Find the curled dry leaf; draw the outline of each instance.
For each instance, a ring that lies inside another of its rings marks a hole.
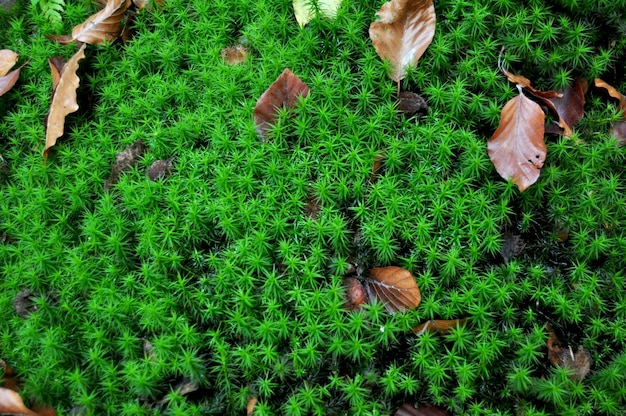
[[[248,53],[244,47],[240,45],[235,46],[223,48],[221,52],[221,56],[225,63],[229,65],[235,65],[239,64],[244,63],[248,55]]]
[[[567,87],[561,94],[561,96],[553,97],[547,99],[551,105],[548,106],[559,116],[558,125],[561,130],[563,136],[570,137],[573,133],[572,128],[584,116],[585,95],[589,86],[585,79],[577,78],[572,85]]]
[[[464,319],[448,320],[430,320],[414,328],[412,331],[417,334],[420,335],[427,331],[433,333],[437,333],[441,335],[445,335],[450,333],[452,329],[463,326],[467,323],[468,318],[462,318]]]
[[[305,26],[308,23],[315,17],[315,11],[311,0],[293,0],[294,13],[297,21],[301,27]],[[337,11],[341,3],[341,0],[317,0],[317,4],[320,14],[325,17],[333,20],[337,15]]]
[[[394,414],[394,416],[449,416],[449,413],[442,409],[429,404],[416,408],[413,404],[406,403],[398,409]]]
[[[58,68],[60,61],[57,59],[49,61],[52,71],[53,85],[52,101],[48,115],[46,119],[46,142],[43,154],[46,157],[51,147],[55,145],[58,138],[62,136],[64,131],[65,116],[78,110],[77,98],[76,91],[79,85],[80,80],[76,74],[80,61],[85,57],[84,52],[86,44],[83,44],[79,50],[68,62],[64,64],[60,70]]]
[[[392,70],[389,76],[398,83],[406,76],[406,70],[409,65],[416,64],[432,41],[435,30],[436,15],[432,0],[391,0],[383,5],[376,14],[380,20],[371,23],[369,30],[369,35],[380,58],[389,60],[392,66]]]
[[[119,36],[122,29],[122,22],[128,9],[132,3],[131,0],[108,0],[104,8],[91,16],[84,22],[74,27],[71,35],[51,36],[46,36],[50,39],[58,42],[64,44],[76,41],[99,45],[105,42],[112,42]]]
[[[595,87],[603,89],[607,91],[609,95],[619,101],[619,109],[624,113],[626,113],[626,97],[622,94],[614,87],[599,78],[595,78],[594,83]]]
[[[365,281],[365,285],[369,298],[375,298],[384,303],[389,313],[402,312],[417,307],[421,301],[421,297],[419,289],[413,276],[408,270],[394,266],[375,268],[369,270],[369,276]]]
[[[116,159],[112,167],[111,174],[105,183],[104,188],[105,190],[109,190],[114,184],[118,182],[120,174],[134,165],[146,150],[146,147],[141,140],[137,140],[123,151],[116,154]]]
[[[296,104],[299,96],[306,97],[309,92],[309,87],[303,82],[287,67],[273,84],[263,93],[257,102],[254,111],[254,116],[257,133],[264,138],[271,125],[275,122],[279,107],[288,109],[293,108]]]
[[[22,399],[18,393],[12,390],[6,388],[0,387],[0,414],[23,415],[35,416],[39,416],[37,413],[27,408],[24,403]]]
[[[4,50],[0,50],[0,77],[5,76],[13,66],[17,63],[19,55],[13,51],[6,49],[2,49]]]
[[[535,183],[539,177],[546,156],[547,150],[544,140],[544,123],[545,117],[544,113],[539,105],[525,96],[518,85],[519,96],[510,100],[502,109],[500,123],[496,131],[490,139],[488,145],[488,153],[500,176],[506,179],[510,179],[523,191],[529,186]]]

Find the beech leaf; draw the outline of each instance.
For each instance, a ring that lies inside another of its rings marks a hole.
[[[567,87],[562,93],[560,97],[553,97],[548,99],[559,118],[558,125],[563,130],[562,135],[568,137],[573,134],[572,127],[583,117],[584,113],[585,95],[589,85],[585,79],[577,78],[572,85]]]
[[[421,297],[419,289],[412,274],[408,270],[394,266],[375,268],[369,270],[369,276],[365,281],[365,285],[369,298],[375,298],[384,303],[389,313],[402,312],[417,307],[421,301]]]
[[[315,17],[315,10],[311,2],[313,0],[293,0],[294,13],[297,21],[301,27],[305,26],[308,23]],[[321,15],[332,20],[336,17],[337,11],[341,3],[341,0],[317,0],[317,4]]]
[[[452,329],[463,326],[467,323],[467,317],[462,319],[448,320],[430,320],[414,328],[414,329],[411,331],[420,335],[427,331],[433,333],[437,333],[443,335],[449,334]]]
[[[58,68],[59,61],[50,61],[53,75],[53,83],[56,79],[56,85],[53,89],[52,100],[49,113],[46,119],[46,141],[45,148],[43,153],[44,157],[49,153],[50,148],[56,144],[57,139],[63,135],[66,116],[78,110],[77,98],[76,91],[79,85],[80,80],[76,74],[79,65],[79,61],[85,57],[84,52],[86,46],[84,43],[79,50],[62,68],[59,74],[55,75],[55,68]]]
[[[406,76],[406,70],[409,65],[416,64],[432,41],[435,30],[436,15],[432,0],[391,0],[383,5],[376,14],[380,19],[370,24],[369,35],[380,58],[389,60],[393,69],[389,75],[394,81],[399,82]]]
[[[510,100],[502,109],[500,124],[488,143],[488,150],[489,156],[501,177],[505,179],[510,179],[523,191],[538,180],[546,155],[547,150],[544,140],[544,124],[545,116],[543,111],[539,105],[525,96],[522,92],[522,88],[518,86],[519,96]]]
[[[4,49],[0,51],[0,77],[5,76],[13,66],[17,63],[19,55],[11,50]]]
[[[263,93],[257,102],[253,113],[256,125],[256,130],[259,135],[264,138],[271,125],[276,121],[277,112],[279,108],[284,108],[288,109],[292,108],[296,105],[299,96],[306,97],[309,92],[309,87],[303,82],[287,67],[273,84]]]
[[[0,77],[0,96],[4,95],[7,92],[14,86],[19,78],[20,72],[25,64],[23,65],[4,76]]]
[[[104,8],[91,16],[84,22],[74,27],[71,36],[66,35],[56,36],[46,36],[50,39],[58,42],[64,44],[75,41],[98,45],[107,42],[112,42],[119,36],[122,29],[121,23],[128,9],[132,3],[131,0],[108,0]]]

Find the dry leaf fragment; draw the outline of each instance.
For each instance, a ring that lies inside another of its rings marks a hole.
[[[591,355],[580,345],[575,355],[573,352],[571,346],[565,350],[561,356],[560,365],[573,371],[569,378],[574,381],[581,381],[586,377],[590,370],[591,364]]]
[[[22,68],[26,65],[26,63],[4,76],[0,77],[0,96],[4,95],[7,92],[13,88],[19,78],[20,72]]]
[[[394,266],[375,268],[369,270],[369,276],[365,281],[365,285],[369,298],[376,298],[385,304],[385,306],[389,313],[402,312],[417,307],[421,301],[421,297],[419,289],[413,276],[408,270]]]
[[[613,125],[610,132],[612,136],[618,139],[618,146],[623,146],[626,142],[626,120],[620,120],[613,124]]]
[[[464,319],[446,320],[430,320],[414,328],[412,331],[418,335],[420,335],[427,331],[433,333],[437,333],[441,335],[445,335],[450,333],[452,329],[463,326],[467,323],[468,318],[462,318]]]
[[[120,174],[134,165],[143,154],[147,148],[141,140],[137,140],[123,151],[116,154],[116,159],[112,167],[110,176],[105,183],[104,188],[105,190],[109,190],[111,186],[118,182]]]
[[[392,66],[392,70],[389,76],[398,83],[406,76],[406,70],[409,65],[416,64],[432,41],[435,30],[436,15],[432,0],[391,0],[383,5],[376,14],[380,20],[370,23],[369,35],[380,58],[389,60]]]
[[[256,396],[254,396],[248,401],[247,406],[247,416],[251,416],[253,414],[256,404],[258,400]]]
[[[584,113],[585,95],[589,85],[585,79],[577,78],[572,85],[567,87],[561,94],[561,96],[554,97],[546,99],[551,103],[550,108],[554,110],[559,117],[558,124],[562,131],[563,136],[569,137],[573,134],[572,127],[583,117]]]
[[[150,0],[133,0],[133,2],[138,10],[141,10],[147,7],[149,11],[152,11],[150,7]],[[159,7],[163,7],[165,5],[166,1],[167,0],[153,0],[155,5]]]
[[[263,93],[257,102],[254,111],[254,116],[257,133],[264,139],[267,131],[276,119],[278,109],[282,107],[288,109],[292,108],[296,105],[299,96],[306,97],[309,92],[309,87],[303,82],[287,67],[273,84]]]
[[[410,117],[419,113],[424,115],[429,113],[429,108],[425,100],[419,95],[415,93],[408,91],[402,91],[398,96],[398,110],[402,112],[406,117]]]
[[[394,416],[449,416],[449,413],[442,409],[431,405],[427,404],[417,409],[413,404],[406,403],[398,409],[394,414]]]
[[[174,156],[173,156],[166,160],[158,160],[152,163],[148,169],[146,173],[147,177],[152,181],[155,181],[159,179],[163,179],[168,177],[172,169]]]
[[[519,235],[515,235],[510,233],[505,233],[503,236],[503,243],[501,249],[501,254],[505,262],[508,263],[510,259],[519,255],[523,250],[525,246],[524,240]]]
[[[353,277],[346,277],[343,281],[347,289],[346,295],[347,301],[345,305],[347,309],[352,310],[356,310],[362,308],[362,305],[368,301],[368,298],[365,287],[363,286],[359,280]]]
[[[294,13],[297,21],[302,28],[304,26],[308,23],[315,17],[315,10],[310,0],[293,0]],[[341,0],[317,0],[317,4],[321,15],[332,20],[336,17],[338,9],[341,3]]]
[[[66,35],[56,36],[46,36],[50,39],[58,42],[64,44],[76,41],[99,45],[105,42],[112,42],[119,36],[122,29],[121,23],[128,9],[132,3],[131,0],[108,0],[104,8],[91,16],[84,22],[74,27],[71,36]]]
[[[223,48],[221,52],[221,56],[225,63],[231,65],[235,65],[239,64],[244,63],[248,55],[248,53],[244,47],[240,45],[235,46]]]
[[[619,109],[624,113],[626,113],[626,97],[622,94],[614,87],[599,78],[594,78],[594,84],[597,88],[601,88],[606,90],[610,96],[618,100],[619,102]]]
[[[39,416],[37,413],[27,408],[24,403],[22,399],[18,393],[12,390],[6,388],[0,387],[0,414],[23,415],[35,416]]]
[[[510,179],[523,191],[537,181],[546,156],[547,150],[544,140],[544,113],[539,105],[522,94],[522,89],[518,86],[519,96],[510,100],[502,109],[500,124],[488,143],[488,153],[500,176],[506,179]]]
[[[55,145],[58,138],[62,136],[64,132],[65,119],[67,115],[78,110],[77,98],[76,91],[79,85],[80,80],[76,74],[80,61],[85,57],[84,52],[86,46],[84,43],[77,53],[66,63],[62,67],[60,74],[55,74],[54,68],[58,68],[58,60],[50,63],[52,70],[53,83],[57,82],[53,87],[52,100],[49,113],[46,119],[46,142],[43,154],[46,157],[51,147]]]
[[[13,66],[17,63],[19,55],[13,51],[6,49],[2,49],[0,52],[0,77],[5,76]]]
[[[198,390],[199,386],[196,382],[192,380],[188,377],[185,377],[182,381],[178,383],[174,389],[177,395],[183,396]],[[164,398],[156,402],[158,404],[164,404],[168,403],[172,398],[167,394]]]
[[[15,311],[17,315],[23,318],[27,318],[30,314],[37,310],[37,307],[33,301],[36,296],[34,292],[28,289],[21,289],[17,294],[14,300],[14,305]]]

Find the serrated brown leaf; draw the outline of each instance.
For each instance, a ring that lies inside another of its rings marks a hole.
[[[394,416],[449,416],[448,412],[440,408],[427,404],[418,408],[411,404],[405,402],[394,414]]]
[[[391,0],[383,5],[376,15],[380,19],[370,24],[369,35],[378,54],[382,59],[386,59],[392,64],[392,70],[389,75],[394,81],[399,82],[406,76],[406,70],[409,65],[416,64],[430,44],[434,36],[436,20],[435,10],[431,0]]]
[[[309,87],[303,82],[287,67],[273,84],[263,93],[257,102],[254,111],[254,117],[256,125],[256,132],[263,138],[265,138],[266,132],[276,120],[277,113],[279,108],[284,108],[289,109],[294,107],[298,101],[299,96],[306,97],[309,92]]]
[[[413,328],[412,332],[419,334],[421,334],[427,331],[433,333],[437,333],[441,335],[445,335],[450,333],[452,329],[463,326],[467,323],[468,318],[461,318],[463,319],[447,320],[430,320],[414,328]]]
[[[594,83],[595,87],[605,89],[611,97],[616,98],[619,102],[619,109],[624,113],[626,113],[626,97],[622,94],[614,87],[599,78],[595,78]]]
[[[229,65],[235,65],[239,64],[244,63],[248,55],[248,53],[244,47],[240,45],[235,46],[223,48],[221,52],[221,56],[225,63]]]
[[[539,105],[525,96],[518,85],[519,96],[512,99],[502,108],[500,124],[488,143],[488,150],[489,156],[501,177],[512,180],[522,192],[537,181],[546,156],[547,150],[544,140],[544,126],[545,114]]]
[[[9,71],[18,61],[19,55],[13,51],[6,49],[2,49],[0,52],[0,77],[4,77]]]
[[[84,52],[86,46],[84,43],[77,53],[63,66],[59,76],[56,80],[57,84],[53,89],[52,100],[49,113],[46,119],[46,141],[45,148],[43,152],[45,158],[49,152],[51,147],[55,145],[58,138],[64,134],[64,129],[65,119],[67,115],[78,110],[77,96],[76,91],[79,85],[80,80],[76,73],[80,62],[85,57]],[[50,62],[50,67],[55,68],[57,63]],[[54,70],[56,69],[52,69],[54,83],[56,76]]]
[[[561,94],[561,96],[553,97],[546,99],[552,104],[551,108],[555,111],[559,118],[558,124],[562,131],[562,135],[569,138],[573,133],[572,128],[584,116],[585,95],[589,85],[585,79],[577,78],[572,85],[567,87]]]
[[[108,0],[104,8],[91,16],[84,22],[74,27],[71,36],[66,35],[56,36],[46,36],[50,39],[58,42],[64,44],[75,41],[98,45],[108,42],[112,42],[119,36],[122,29],[121,23],[125,16],[127,10],[132,3],[131,0]]]
[[[421,301],[421,297],[419,289],[413,276],[408,270],[395,266],[387,266],[389,267],[374,268],[369,270],[369,275],[365,282],[367,293],[370,299],[375,298],[381,301],[385,306],[389,313],[402,312],[417,307]]]

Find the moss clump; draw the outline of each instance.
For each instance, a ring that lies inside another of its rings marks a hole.
[[[74,49],[49,42],[43,34],[62,32],[26,11],[0,18],[0,45],[33,60],[23,70],[19,85],[0,99],[0,151],[8,166],[0,186],[0,355],[22,374],[25,395],[52,404],[63,413],[77,406],[87,414],[241,414],[251,396],[258,396],[256,414],[389,414],[406,401],[432,402],[458,414],[623,414],[626,409],[625,386],[626,299],[623,294],[626,239],[625,151],[607,134],[616,111],[602,99],[592,97],[572,139],[548,138],[548,159],[538,183],[522,193],[498,177],[486,154],[486,140],[497,126],[501,106],[516,93],[496,67],[502,45],[507,67],[532,79],[538,88],[562,88],[576,76],[601,77],[626,92],[623,63],[626,56],[624,2],[490,0],[485,2],[436,1],[438,21],[433,43],[402,86],[420,93],[431,107],[427,117],[405,119],[394,104],[396,90],[366,33],[380,2],[344,1],[335,20],[315,19],[302,30],[296,23],[289,1],[170,0],[163,9],[137,15],[137,33],[130,43],[91,47],[81,68],[81,110],[69,118],[66,133],[44,164],[40,155],[51,86],[46,57],[71,55]],[[415,311],[389,316],[380,303],[352,313],[344,309],[342,276],[354,258],[365,268],[395,264],[412,270],[422,291],[423,302]],[[264,143],[258,142],[251,114],[257,99],[287,66],[312,89],[296,110],[282,115]],[[590,351],[593,371],[582,381],[572,381],[569,371],[549,366],[546,348],[546,321],[551,323],[564,343]],[[140,138],[148,146],[148,153],[107,193],[103,189],[116,153]],[[451,319],[469,316],[469,324],[446,335],[407,335],[416,324],[431,318]],[[504,264],[499,254],[504,232],[519,234],[527,243],[521,255]],[[65,33],[95,10],[89,2],[76,1],[66,4]],[[144,175],[153,160],[175,158],[175,170],[168,179],[152,182]],[[251,54],[244,64],[230,67],[221,60],[221,49],[242,42]],[[12,306],[17,293],[32,290],[30,316],[19,317]],[[199,392],[184,397],[173,390],[185,377],[198,384]],[[370,180],[373,162],[384,151],[384,169],[375,181]],[[568,229],[568,241],[559,244],[553,236]],[[316,216],[306,206],[316,200]]]

